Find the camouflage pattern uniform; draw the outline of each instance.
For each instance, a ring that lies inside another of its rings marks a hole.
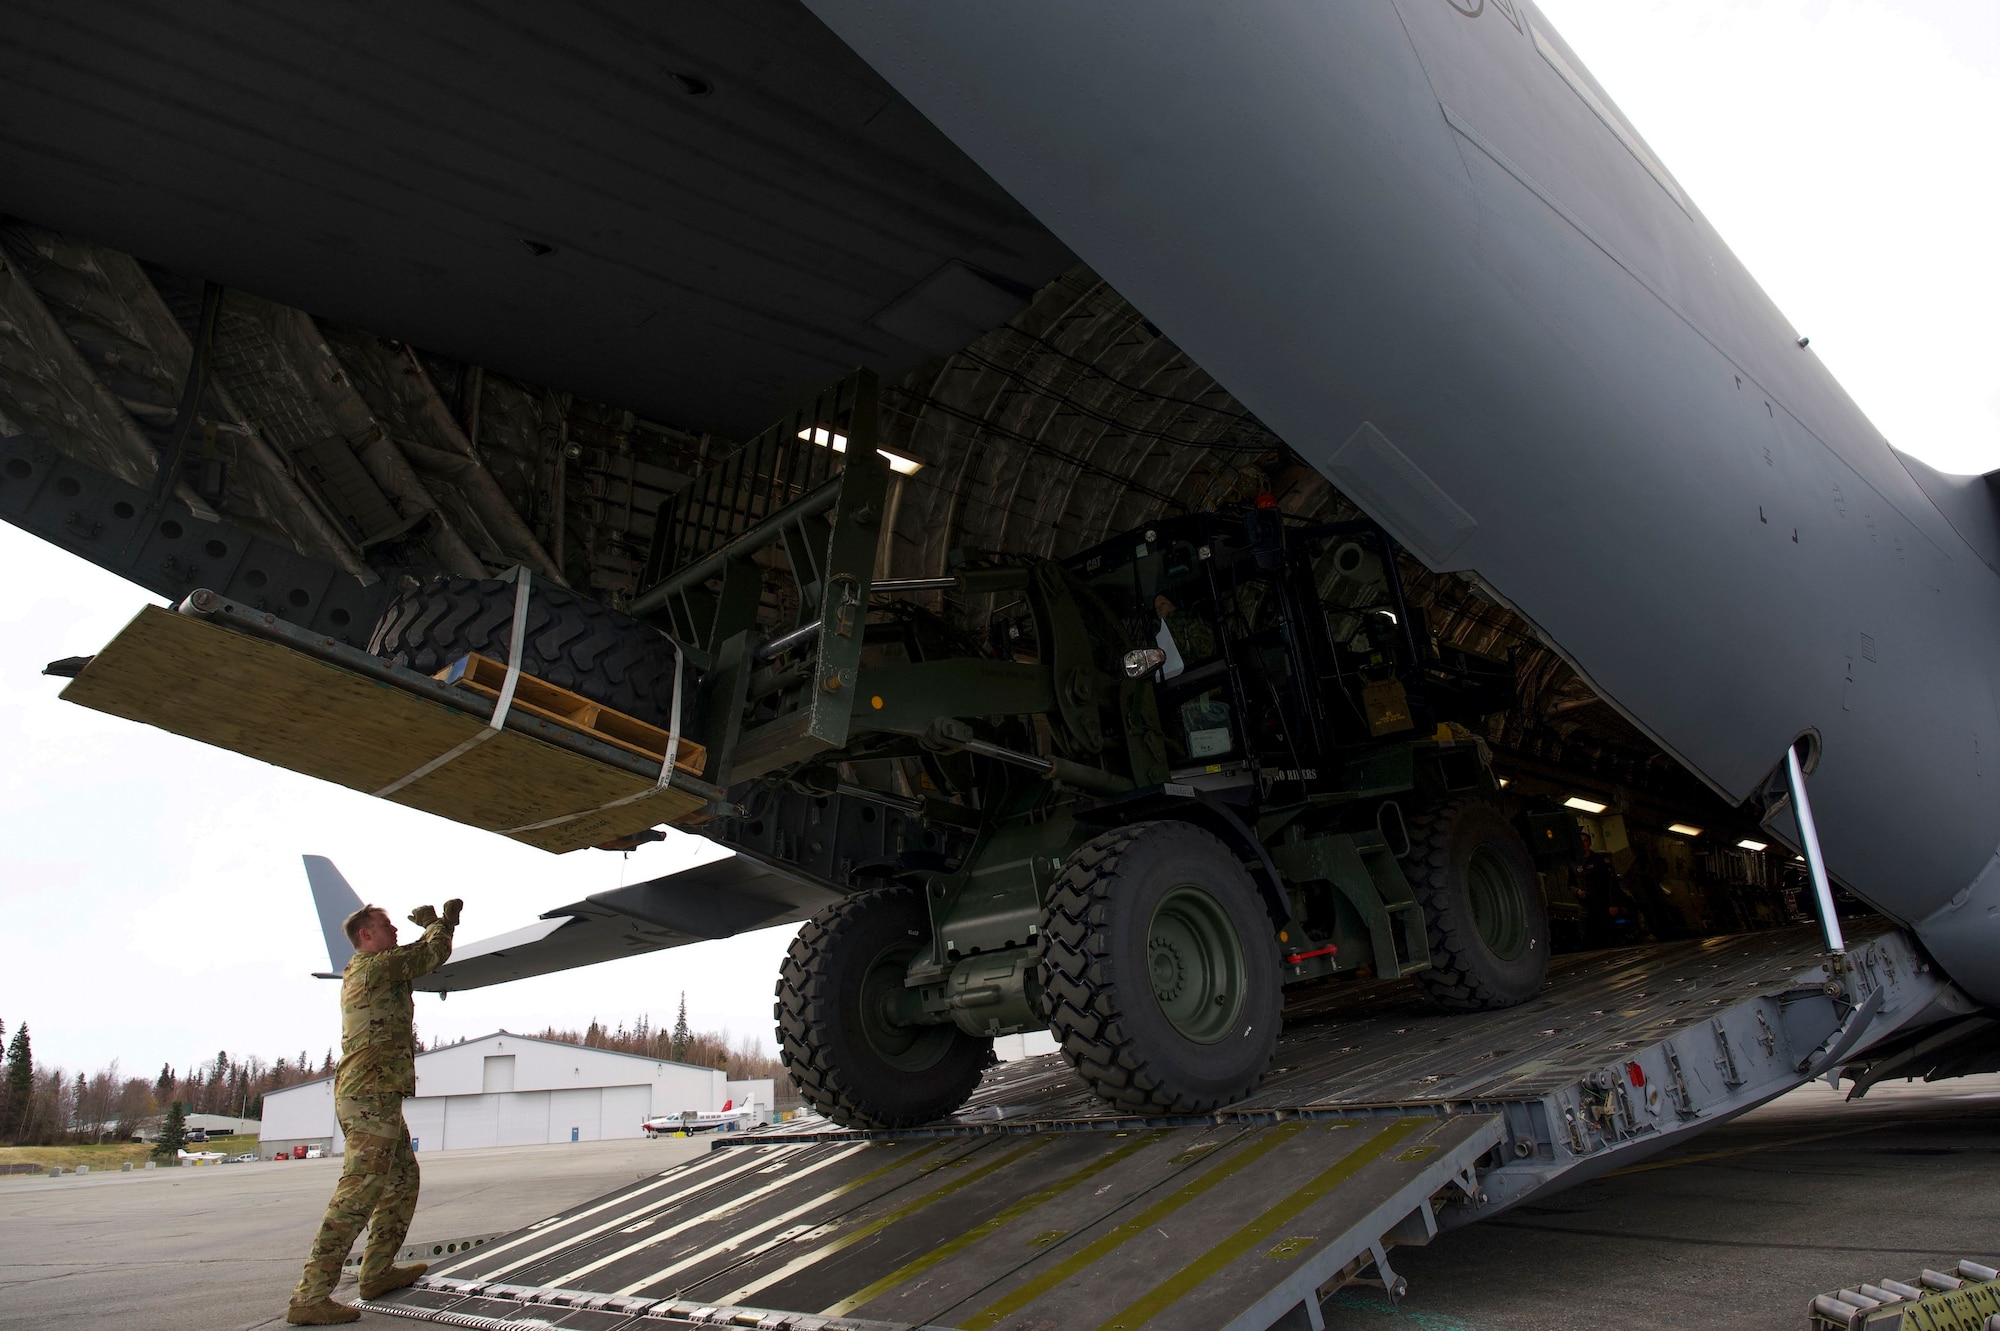
[[[1177,609],[1161,619],[1162,624],[1171,636],[1186,668],[1212,660],[1219,654],[1214,627],[1206,620],[1195,614]]]
[[[417,942],[374,953],[356,953],[345,968],[342,984],[342,1055],[335,1082],[335,1113],[346,1139],[344,1168],[293,1296],[295,1307],[329,1299],[358,1232],[365,1223],[370,1231],[359,1277],[364,1288],[380,1280],[391,1267],[407,1233],[418,1198],[420,1172],[402,1112],[403,1099],[415,1093],[412,980],[439,968],[451,954],[454,920],[436,918],[427,906],[412,918],[430,922]]]

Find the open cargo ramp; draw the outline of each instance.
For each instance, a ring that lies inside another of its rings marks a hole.
[[[394,1308],[517,1320],[528,1306],[557,1327],[642,1328],[701,1325],[866,1326],[1267,1328],[1317,1305],[1315,1290],[1385,1260],[1389,1244],[1435,1233],[1433,1202],[1452,1189],[1475,1190],[1474,1164],[1503,1141],[1498,1115],[1300,1118],[1278,1123],[1220,1122],[1197,1128],[1074,1125],[1039,1132],[868,1138],[844,1134],[762,1141],[752,1137],[503,1242],[393,1301]],[[751,1309],[796,1309],[747,1321]]]
[[[1938,1020],[1962,1001],[1900,933],[1883,931],[1851,951],[1843,976],[1829,971],[1814,930],[1793,929],[1558,958],[1541,997],[1503,1013],[1440,1015],[1399,981],[1329,987],[1293,1006],[1275,1071],[1255,1097],[1209,1116],[1155,1121],[1107,1114],[1056,1055],[995,1068],[967,1107],[942,1122],[897,1132],[795,1126],[720,1137],[708,1156],[541,1222],[455,1262],[371,1308],[463,1327],[545,1324],[603,1331],[700,1326],[1045,1328],[1318,1328],[1323,1295],[1362,1276],[1397,1289],[1389,1250],[1655,1153],[1843,1064],[1893,1034]]]

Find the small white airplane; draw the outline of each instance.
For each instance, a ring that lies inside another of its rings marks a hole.
[[[201,1151],[190,1152],[184,1148],[177,1150],[177,1158],[184,1165],[193,1165],[210,1164],[219,1162],[225,1158],[225,1153],[220,1151],[209,1152]]]
[[[648,1137],[692,1133],[711,1130],[733,1130],[748,1126],[756,1121],[757,1113],[754,1097],[749,1097],[740,1108],[731,1099],[718,1111],[687,1110],[677,1114],[654,1115],[642,1120],[642,1128]]]

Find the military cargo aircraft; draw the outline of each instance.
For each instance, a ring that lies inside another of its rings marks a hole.
[[[1984,478],[1943,476],[1887,445],[1726,247],[1683,188],[1529,0],[1376,0],[1333,6],[930,6],[902,0],[784,0],[638,13],[593,8],[301,15],[279,7],[141,13],[88,2],[12,8],[0,173],[0,515],[179,603],[430,677],[465,667],[474,637],[504,666],[485,714],[498,735],[523,673],[667,734],[656,784],[550,817],[463,808],[477,735],[391,774],[367,765],[394,737],[288,703],[285,727],[234,727],[194,703],[202,670],[158,643],[61,665],[76,699],[275,760],[348,737],[335,779],[555,849],[650,835],[607,810],[681,793],[671,817],[738,850],[751,890],[692,894],[652,946],[801,918],[852,894],[955,872],[955,832],[883,850],[884,828],[967,811],[944,769],[776,771],[769,712],[708,710],[734,639],[743,677],[787,694],[807,752],[856,695],[825,653],[876,591],[901,597],[900,630],[992,663],[1048,657],[980,552],[1059,563],[1162,522],[1221,512],[1379,532],[1386,615],[1414,658],[1505,661],[1512,698],[1421,743],[1480,745],[1480,788],[1509,824],[1565,844],[1533,867],[1552,930],[1698,934],[1770,922],[1806,902],[1841,956],[1840,903],[1907,927],[1954,995],[1906,1069],[1941,1075],[2000,1065],[2000,811],[1984,776],[2000,731],[2000,521]],[[985,771],[1009,762],[1102,800],[1119,794],[1056,742],[939,729],[923,742]],[[599,947],[562,922],[489,955],[543,970],[623,953],[633,910]],[[817,487],[864,418],[887,475],[835,517]],[[785,414],[859,364],[873,386],[817,417]],[[736,783],[676,776],[680,740],[698,732]],[[1264,765],[1249,783],[1330,781],[1317,767]],[[647,655],[632,622],[673,631],[686,649]],[[189,683],[148,693],[129,682],[172,664]],[[805,574],[818,549],[875,563]],[[934,937],[939,975],[968,959]]]

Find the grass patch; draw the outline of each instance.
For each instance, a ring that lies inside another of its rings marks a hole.
[[[100,1169],[116,1170],[128,1160],[138,1169],[151,1157],[152,1144],[140,1142],[113,1142],[100,1144],[0,1147],[0,1165],[27,1163],[43,1167],[58,1166],[68,1170],[87,1165],[94,1173]],[[248,1134],[221,1138],[212,1137],[206,1144],[196,1143],[186,1148],[192,1151],[221,1151],[226,1156],[259,1151],[258,1138]]]
[[[136,1165],[148,1158],[151,1144],[136,1142],[117,1142],[98,1145],[73,1145],[0,1147],[0,1164],[14,1164],[27,1163],[42,1166],[60,1166],[67,1170],[85,1164],[94,1171],[100,1168],[116,1169],[122,1162],[131,1161]]]

